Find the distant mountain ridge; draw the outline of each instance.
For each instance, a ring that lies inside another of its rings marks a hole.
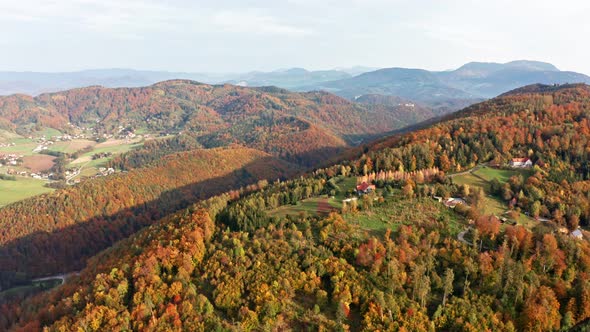
[[[520,60],[506,63],[495,63],[473,62],[466,64],[455,70],[439,72],[420,69],[388,68],[365,73],[351,78],[327,82],[314,86],[300,87],[301,91],[313,89],[325,90],[350,99],[367,94],[375,94],[392,95],[423,103],[434,108],[439,103],[458,103],[462,106],[477,101],[494,97],[503,93],[525,85],[536,84],[590,83],[590,77],[583,74],[560,70],[552,64],[535,61]]]
[[[154,84],[161,81],[177,79],[186,79],[211,84],[231,83],[247,86],[261,86],[272,85],[284,88],[293,88],[297,86],[321,83],[321,82],[353,77],[351,76],[374,69],[363,67],[354,67],[335,70],[310,71],[300,68],[293,68],[268,72],[257,71],[245,73],[204,73],[153,71],[126,69],[100,69],[71,72],[54,72],[56,73],[0,71],[0,95],[26,94],[35,96],[44,93],[56,92],[69,89],[93,86],[101,86],[110,88],[127,87],[139,87]]]

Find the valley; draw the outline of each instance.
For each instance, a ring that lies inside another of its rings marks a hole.
[[[35,133],[35,136],[23,137],[17,134],[11,134],[8,138],[4,138],[0,144],[0,158],[4,159],[0,167],[0,173],[3,177],[0,181],[0,206],[2,206],[44,193],[50,192],[56,188],[75,184],[88,179],[111,174],[116,170],[108,167],[107,162],[117,155],[141,147],[146,137],[139,135],[132,138],[101,138],[93,136],[91,129],[89,134],[80,134],[73,137],[51,128],[46,128]]]

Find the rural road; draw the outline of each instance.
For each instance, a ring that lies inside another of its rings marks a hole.
[[[78,168],[74,174],[70,175],[70,177],[66,178],[66,184],[69,185],[73,185],[74,183],[70,182],[81,173],[82,169],[90,163],[90,161],[89,161],[87,162]]]
[[[447,175],[447,177],[451,177],[465,175],[476,171],[483,166],[485,166],[488,164],[486,163],[482,163],[484,164],[480,164],[468,170],[462,172],[450,174]]]
[[[68,273],[60,274],[57,275],[40,278],[32,279],[31,282],[40,282],[45,281],[58,279],[61,280],[61,284],[63,285],[65,283],[66,279],[74,275],[78,275],[80,273],[78,272],[72,272]]]
[[[467,228],[458,234],[458,237],[457,237],[459,241],[464,243],[468,245],[471,245],[471,243],[470,243],[464,239],[465,234],[470,230],[470,227]]]

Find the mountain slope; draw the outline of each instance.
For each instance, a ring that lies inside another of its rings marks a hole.
[[[550,84],[579,83],[590,83],[590,77],[577,73],[565,71],[560,71],[554,66],[547,63],[527,61],[515,61],[504,64],[490,63],[470,63],[454,71],[441,73],[438,75],[448,84],[457,88],[482,97],[492,97],[516,88],[533,83]]]
[[[242,148],[222,148],[218,149],[197,150],[169,155],[150,166],[128,172],[91,180],[78,185],[15,203],[0,209],[0,276],[9,271],[23,273],[29,276],[41,276],[80,269],[89,257],[168,214],[173,213],[197,200],[206,198],[247,185],[255,185],[258,180],[266,179],[270,181],[295,175],[301,169],[257,150]],[[3,284],[10,281],[3,277]]]
[[[309,166],[316,164],[320,156],[330,157],[350,144],[411,124],[414,118],[424,118],[429,115],[410,115],[395,108],[378,105],[360,105],[324,92],[293,93],[277,88],[249,88],[227,85],[215,86],[182,80],[173,80],[159,83],[148,87],[111,89],[99,87],[90,87],[31,97],[22,95],[0,97],[0,123],[3,127],[26,134],[38,126],[47,126],[66,131],[71,130],[70,123],[78,127],[93,128],[96,136],[116,133],[123,127],[155,133],[170,133],[187,132],[208,147],[235,143],[251,146]],[[284,144],[287,138],[298,145]],[[315,150],[324,152],[314,154]]]
[[[590,242],[566,234],[559,231],[563,226],[573,229],[590,221],[590,174],[587,167],[590,156],[590,87],[585,85],[527,87],[471,107],[423,129],[385,139],[361,148],[360,156],[291,181],[273,184],[237,199],[223,194],[167,217],[91,259],[84,271],[57,289],[19,303],[0,307],[0,328],[20,328],[36,331],[44,327],[51,331],[84,329],[95,330],[310,330],[507,331],[551,331],[583,328],[590,316]],[[512,157],[529,156],[536,164],[532,170],[494,170],[516,174],[500,183],[498,179],[482,184],[494,192],[484,192],[475,185],[458,184],[444,171],[457,172],[480,163],[502,163]],[[342,198],[362,180],[375,182],[376,192],[361,196],[349,207],[341,205],[342,214],[320,212],[310,215],[295,208],[309,205],[310,199],[326,203],[330,194]],[[553,219],[549,221],[529,220],[531,224],[503,224],[498,218],[478,213],[489,196],[513,202],[508,215],[521,210]],[[431,196],[464,197],[464,207],[447,208]],[[294,208],[296,213],[285,217],[275,213],[283,208]]]
[[[430,102],[446,99],[455,98],[464,99],[476,97],[458,89],[453,88],[445,84],[435,74],[428,71],[419,69],[389,68],[362,74],[352,78],[332,82],[328,82],[319,87],[336,93],[347,98],[351,98],[366,94],[375,94],[392,95],[417,101]]]

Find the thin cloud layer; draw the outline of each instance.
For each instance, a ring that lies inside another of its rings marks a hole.
[[[465,0],[438,1],[434,0],[328,0],[322,1],[300,0],[275,1],[255,0],[248,1],[228,0],[209,1],[101,0],[21,0],[0,2],[0,28],[4,32],[0,44],[3,49],[1,70],[25,70],[52,71],[107,67],[123,67],[191,71],[232,71],[265,70],[297,66],[313,69],[363,65],[375,67],[418,67],[441,70],[458,66],[467,61],[508,61],[516,59],[536,59],[554,63],[560,68],[590,73],[590,64],[586,63],[590,48],[578,38],[590,33],[590,26],[584,15],[590,11],[590,3],[583,1],[565,1],[558,6],[547,0],[499,1]]]

